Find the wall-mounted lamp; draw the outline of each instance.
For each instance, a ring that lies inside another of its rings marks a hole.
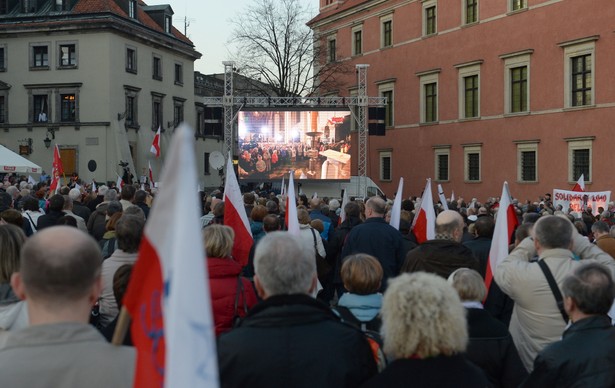
[[[51,139],[50,139],[47,134],[46,137],[43,141],[45,146],[47,149],[50,148],[51,143]]]

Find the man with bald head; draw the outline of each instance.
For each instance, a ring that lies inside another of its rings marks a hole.
[[[420,271],[434,273],[447,279],[451,273],[460,268],[469,268],[480,272],[480,268],[479,262],[474,256],[471,250],[461,244],[464,224],[463,219],[458,212],[451,210],[447,210],[440,213],[436,218],[435,233],[435,239],[426,241],[417,247],[407,253],[402,272],[416,272]]]
[[[371,255],[378,259],[383,269],[383,279],[381,285],[381,292],[386,289],[388,279],[397,276],[404,261],[404,246],[403,237],[399,231],[387,223],[384,218],[386,205],[384,200],[375,196],[369,199],[365,205],[365,221],[361,224],[354,227],[348,234],[342,249],[341,260],[350,254],[363,253]]]
[[[101,291],[101,269],[102,257],[97,243],[85,233],[75,228],[63,226],[56,226],[38,232],[25,243],[21,252],[20,272],[12,274],[11,284],[16,295],[27,302],[30,326],[10,333],[0,351],[0,373],[2,386],[31,388],[52,386],[73,387],[83,386],[92,387],[132,387],[135,354],[133,349],[109,344],[101,334],[88,323],[91,309]]]

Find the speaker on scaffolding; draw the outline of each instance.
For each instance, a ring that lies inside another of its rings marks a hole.
[[[368,107],[368,134],[371,136],[385,136],[385,132],[386,124],[385,126],[386,108],[384,107]]]

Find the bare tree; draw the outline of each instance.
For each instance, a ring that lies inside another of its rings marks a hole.
[[[253,4],[233,20],[234,29],[229,42],[236,49],[235,62],[242,75],[254,80],[251,86],[265,95],[270,95],[272,87],[277,96],[301,96],[312,95],[314,91],[324,88],[331,90],[336,82],[336,77],[347,72],[347,65],[340,62],[327,63],[324,59],[324,46],[315,41],[311,29],[305,25],[310,18],[310,9],[299,0],[255,0]]]

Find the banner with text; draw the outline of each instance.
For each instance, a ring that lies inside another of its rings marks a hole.
[[[580,192],[564,190],[554,189],[553,196],[553,204],[556,208],[558,205],[562,205],[564,211],[570,209],[570,213],[575,213],[578,215],[587,208],[591,208],[593,214],[597,216],[599,206],[606,210],[610,201],[611,191],[591,192]]]

